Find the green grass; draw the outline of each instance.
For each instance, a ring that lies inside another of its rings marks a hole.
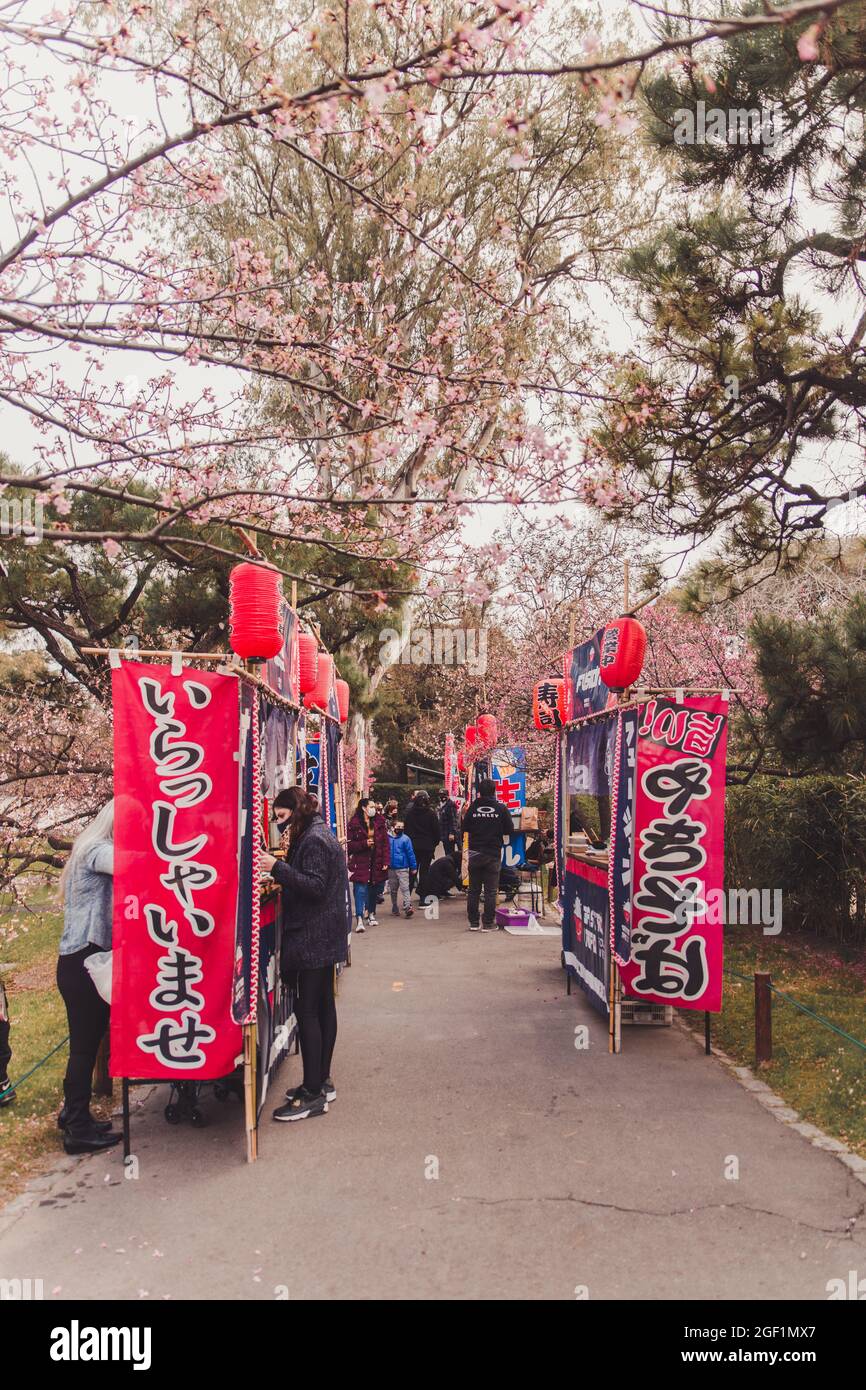
[[[730,927],[725,936],[725,970],[749,977],[745,982],[725,974],[722,1013],[713,1017],[712,1034],[719,1047],[741,1064],[754,1067],[754,971],[768,971],[773,985],[866,1044],[866,962],[862,955],[843,957],[838,948],[801,936],[764,937],[759,928]],[[772,1000],[773,1059],[760,1067],[760,1077],[806,1119],[866,1158],[866,1053],[773,993]],[[690,1018],[684,1010],[681,1016],[694,1027],[703,1026],[702,1014]]]
[[[7,967],[2,973],[9,1003],[13,1057],[9,1070],[12,1082],[21,1077],[67,1035],[66,1012],[53,978],[63,916],[55,907],[51,890],[41,888],[30,895],[31,912],[0,900],[0,964]],[[65,1046],[23,1083],[14,1103],[0,1110],[0,1201],[15,1193],[58,1152],[59,1144],[56,1116],[62,1100],[62,1081],[68,1053]]]

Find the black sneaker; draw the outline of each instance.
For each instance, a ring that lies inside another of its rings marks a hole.
[[[319,1116],[327,1113],[329,1107],[323,1091],[316,1096],[312,1096],[300,1088],[286,1104],[274,1111],[272,1117],[275,1121],[292,1122]]]
[[[8,1077],[0,1078],[0,1107],[4,1107],[13,1103],[15,1099],[15,1091],[11,1087]]]
[[[327,1078],[322,1088],[326,1101],[330,1103],[335,1101],[337,1093],[333,1082],[331,1078]],[[291,1100],[296,1096],[303,1093],[303,1087],[301,1086],[295,1088],[291,1088],[286,1091],[286,1099]]]
[[[480,923],[469,923],[468,929],[471,931],[481,931]]]

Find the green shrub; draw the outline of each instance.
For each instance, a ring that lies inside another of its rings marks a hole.
[[[728,788],[726,803],[726,878],[728,888],[781,888],[784,921],[791,926],[854,948],[866,945],[866,780],[849,776],[822,775],[788,780],[757,778],[746,786]]]

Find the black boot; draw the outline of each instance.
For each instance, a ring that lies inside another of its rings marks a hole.
[[[99,1152],[114,1146],[122,1139],[122,1134],[114,1131],[107,1133],[97,1131],[95,1127],[66,1128],[63,1138],[63,1147],[67,1154],[74,1155]]]
[[[99,1133],[107,1133],[111,1131],[113,1127],[111,1119],[107,1121],[96,1119],[88,1109],[85,1121],[86,1126],[94,1128]],[[65,1102],[58,1115],[57,1123],[59,1129],[64,1130],[68,1128],[68,1114]]]

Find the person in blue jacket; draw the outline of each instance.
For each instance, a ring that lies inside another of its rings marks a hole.
[[[389,887],[392,904],[392,915],[399,915],[398,898],[398,890],[401,895],[404,914],[407,918],[412,917],[414,910],[411,905],[410,886],[410,871],[417,870],[417,862],[412,842],[405,830],[403,822],[397,821],[389,829],[390,856]]]

